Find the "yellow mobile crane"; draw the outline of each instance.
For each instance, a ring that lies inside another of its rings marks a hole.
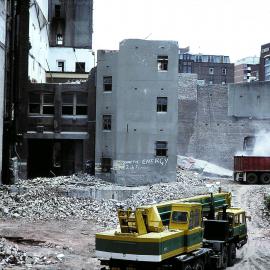
[[[116,270],[154,269],[201,270],[210,265],[212,269],[223,269],[234,264],[236,256],[236,248],[241,248],[247,241],[247,235],[246,216],[245,211],[239,208],[231,207],[231,193],[226,192],[220,193],[203,195],[179,200],[169,201],[153,205],[138,207],[133,212],[130,208],[126,210],[118,209],[118,216],[120,225],[119,229],[102,232],[96,234],[96,255],[101,260],[101,264],[109,267],[109,269]]]

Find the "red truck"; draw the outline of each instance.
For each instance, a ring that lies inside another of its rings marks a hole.
[[[255,144],[256,138],[255,136],[249,136],[244,139],[244,145],[243,147],[246,154],[234,156],[234,181],[245,182],[248,184],[255,184],[259,183],[264,184],[270,184],[270,156],[257,156],[253,155],[253,149]]]
[[[237,181],[245,182],[249,184],[255,184],[259,183],[264,184],[270,184],[270,157],[258,156],[234,156],[234,180]]]

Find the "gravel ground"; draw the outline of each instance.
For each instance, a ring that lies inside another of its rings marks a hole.
[[[165,183],[146,186],[143,190],[123,201],[107,200],[79,199],[65,196],[65,190],[76,187],[104,187],[113,185],[87,175],[74,175],[69,177],[39,178],[20,182],[12,186],[0,186],[0,193],[0,245],[0,268],[7,269],[100,269],[98,260],[94,256],[95,241],[94,236],[97,231],[113,228],[117,225],[117,210],[119,206],[135,208],[137,206],[186,197],[207,192],[206,184],[210,184],[218,180],[220,181],[223,189],[233,192],[235,205],[240,205],[252,216],[252,220],[249,224],[249,243],[238,254],[238,262],[232,269],[270,269],[270,242],[269,219],[265,212],[263,201],[264,193],[270,194],[270,186],[257,186],[237,185],[228,179],[203,179],[196,173],[179,169],[177,173],[177,181],[172,183]]]

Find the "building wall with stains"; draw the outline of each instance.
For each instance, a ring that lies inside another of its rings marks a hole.
[[[176,176],[176,165],[177,111],[178,51],[178,42],[168,41],[125,40],[120,43],[120,51],[98,51],[97,80],[97,115],[96,138],[96,174],[105,179],[125,185],[135,185],[174,181]],[[158,70],[158,58],[168,59],[167,70]],[[157,111],[158,100],[166,100],[167,111]],[[112,85],[111,91],[104,91],[104,79],[111,77]],[[109,130],[104,120],[111,118],[111,126]],[[165,148],[159,152],[160,145]]]
[[[5,41],[6,21],[6,1],[1,0],[0,3],[0,139],[2,142],[3,133],[3,113],[4,95],[4,91],[5,83],[4,85],[5,79],[5,47],[6,49]],[[2,166],[2,143],[0,145],[0,174],[1,176]],[[0,182],[1,184],[1,179]]]

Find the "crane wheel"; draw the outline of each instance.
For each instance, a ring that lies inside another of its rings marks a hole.
[[[185,263],[182,269],[183,270],[192,270],[193,269],[191,265],[192,264],[187,263],[186,265]]]
[[[196,270],[204,270],[204,265],[203,261],[199,260],[194,264],[194,265],[193,269]]]
[[[263,184],[270,184],[270,173],[264,173],[260,175],[260,182]]]
[[[246,180],[247,184],[257,184],[258,182],[258,178],[257,174],[253,173],[248,173],[246,177]]]
[[[228,248],[228,266],[233,266],[236,260],[236,247],[234,243],[231,243]]]

